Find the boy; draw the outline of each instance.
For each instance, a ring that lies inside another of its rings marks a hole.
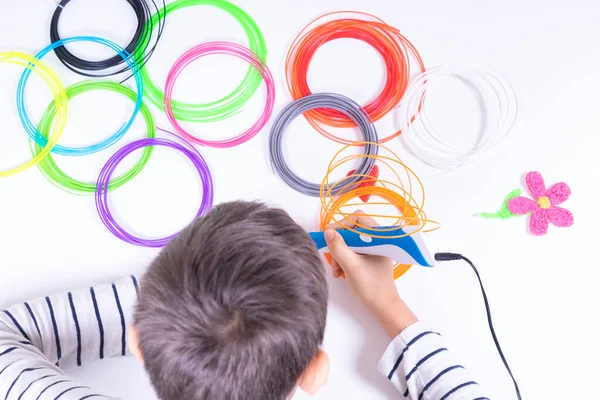
[[[207,215],[195,221],[168,244],[150,266],[140,285],[134,276],[112,284],[45,298],[9,308],[0,314],[0,399],[28,400],[108,398],[73,381],[60,370],[115,355],[126,355],[128,348],[143,363],[160,400],[230,399],[235,400],[282,400],[290,398],[298,387],[313,395],[328,381],[328,356],[320,349],[325,329],[328,293],[323,264],[309,236],[283,211],[256,203],[234,202],[217,206]],[[481,389],[443,346],[441,337],[418,321],[398,295],[393,278],[391,261],[382,257],[358,255],[349,250],[334,229],[325,231],[329,249],[335,259],[332,269],[336,278],[343,272],[356,295],[376,317],[393,340],[378,368],[401,392],[398,398],[446,400],[463,399],[484,399]],[[374,221],[353,216],[355,223],[374,226]],[[129,314],[136,302],[133,318]]]

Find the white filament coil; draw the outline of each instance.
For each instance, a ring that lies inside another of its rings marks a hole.
[[[409,87],[399,106],[401,126],[404,132],[401,137],[408,150],[418,159],[429,166],[446,171],[450,171],[476,159],[481,153],[491,148],[507,136],[515,125],[518,115],[518,100],[514,90],[507,79],[496,71],[483,66],[468,64],[455,63],[437,66],[419,75]],[[433,127],[427,115],[427,94],[431,92],[440,81],[450,77],[457,78],[474,88],[480,98],[484,122],[475,145],[467,147],[461,147],[443,138]],[[495,111],[495,116],[489,119],[489,111]]]

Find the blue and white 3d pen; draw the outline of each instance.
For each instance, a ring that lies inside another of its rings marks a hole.
[[[340,230],[338,231],[348,246],[357,253],[361,254],[378,255],[387,257],[400,264],[417,265],[428,267],[433,267],[436,262],[433,254],[431,253],[426,245],[421,232],[412,233],[419,227],[377,227],[377,230],[371,229]],[[323,232],[313,232],[309,234],[319,251],[329,253]],[[374,233],[378,236],[388,236],[385,238],[375,238],[368,235]],[[413,233],[407,236],[397,237],[400,235]]]
[[[338,230],[347,245],[354,251],[360,254],[364,254],[385,256],[400,264],[413,265],[417,264],[422,266],[433,267],[438,262],[462,260],[468,263],[472,268],[479,282],[485,306],[489,328],[499,355],[503,362],[505,367],[513,382],[518,400],[522,398],[518,384],[511,371],[498,341],[494,328],[489,304],[479,272],[473,263],[461,254],[444,252],[436,253],[431,253],[426,245],[421,232],[414,232],[418,227],[379,227],[375,229]],[[328,252],[327,244],[323,232],[314,232],[309,234],[319,251]],[[375,238],[368,235],[374,234],[385,238]],[[398,238],[398,236],[407,233],[412,234]]]

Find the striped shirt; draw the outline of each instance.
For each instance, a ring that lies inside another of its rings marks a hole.
[[[0,312],[0,400],[59,400],[116,399],[108,394],[102,394],[71,379],[63,371],[108,357],[127,355],[126,330],[132,322],[132,312],[138,290],[138,280],[132,276],[114,283],[39,299],[14,306]],[[400,392],[399,399],[430,400],[487,399],[478,385],[470,379],[467,371],[454,361],[451,353],[444,347],[442,337],[429,329],[424,323],[418,322],[408,328],[392,341],[377,368]]]
[[[137,292],[137,279],[132,276],[114,283],[43,298],[11,307],[0,312],[0,400],[53,400],[116,399],[108,394],[102,394],[69,378],[63,370],[91,363],[102,358],[127,355],[126,329],[132,322],[132,312]]]
[[[443,338],[440,334],[432,330],[424,322],[417,322],[407,328],[391,342],[378,365],[378,369],[402,394],[403,398],[414,400],[483,400],[487,399],[482,388],[471,378],[469,372],[457,362],[453,355],[445,346]]]

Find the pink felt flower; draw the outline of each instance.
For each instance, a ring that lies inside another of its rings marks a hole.
[[[569,211],[563,208],[556,206],[567,200],[571,193],[569,186],[565,183],[557,183],[546,189],[543,178],[539,172],[529,172],[526,177],[526,182],[529,192],[537,201],[525,197],[519,196],[509,200],[507,205],[510,212],[517,215],[531,213],[530,220],[530,229],[531,233],[537,236],[544,235],[547,231],[550,222],[557,227],[566,227],[571,226],[574,222],[573,214]]]

